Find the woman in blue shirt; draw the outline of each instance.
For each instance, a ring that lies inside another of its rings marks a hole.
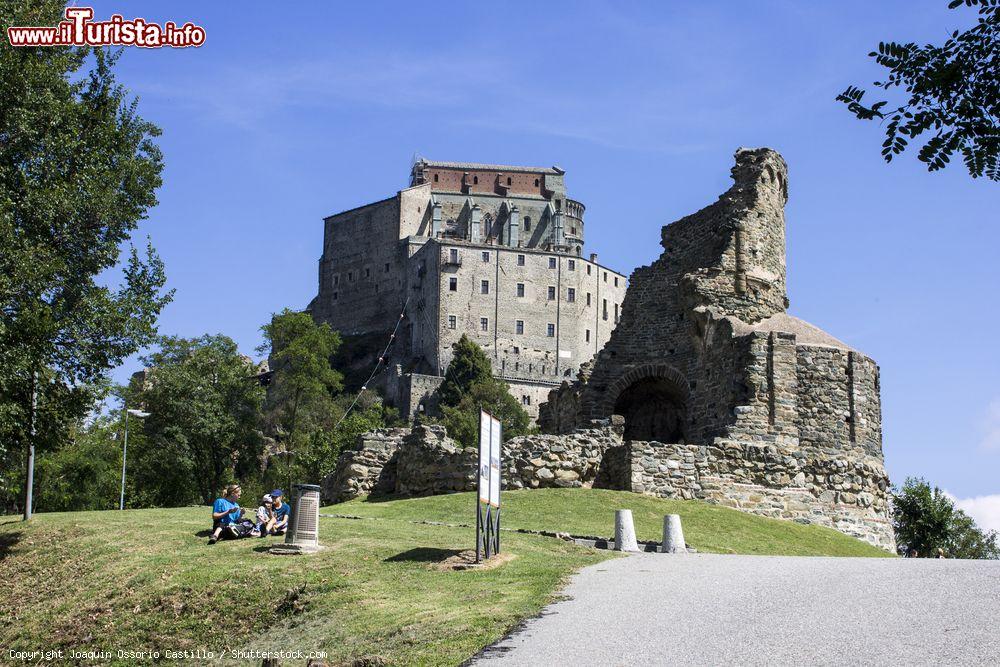
[[[242,511],[237,502],[241,494],[241,490],[238,484],[229,484],[225,490],[225,496],[216,499],[213,505],[213,530],[208,543],[215,544],[226,527],[235,524],[240,518]]]

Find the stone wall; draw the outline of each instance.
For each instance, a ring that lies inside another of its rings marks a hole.
[[[717,439],[709,445],[679,444],[622,440],[623,419],[616,415],[612,420],[594,421],[585,428],[563,435],[529,435],[510,439],[504,446],[504,490],[587,487],[617,489],[668,498],[698,499],[755,514],[830,527],[888,550],[894,549],[888,502],[889,481],[879,458],[860,447],[830,453],[782,447],[768,442],[755,444]],[[458,447],[441,426],[418,425],[412,429],[384,429],[366,434],[359,440],[359,449],[341,454],[336,472],[323,482],[324,502],[340,502],[368,493],[419,496],[476,490],[477,450]]]
[[[473,448],[462,448],[448,436],[443,426],[429,425],[417,425],[400,444],[396,464],[396,494],[404,496],[422,496],[474,490],[476,486],[478,466],[478,451]]]
[[[595,485],[602,463],[608,450],[621,445],[621,423],[620,418],[612,422],[608,420],[591,424],[589,428],[563,435],[530,435],[513,438],[504,444],[504,488],[513,490],[558,487],[591,487]]]
[[[338,458],[336,470],[322,481],[321,494],[324,502],[345,502],[361,495],[381,495],[394,493],[396,488],[396,472],[395,459],[397,451],[404,437],[410,434],[410,428],[387,428],[372,431],[361,435],[354,449],[342,452]]]
[[[626,490],[669,498],[700,499],[756,514],[827,526],[892,551],[895,547],[888,502],[889,481],[881,462],[861,449],[839,452],[835,455],[803,455],[801,451],[783,449],[769,444],[751,444],[720,440],[709,446],[666,444],[654,442],[626,442],[631,475],[624,481]]]
[[[459,447],[447,434],[443,426],[417,425],[413,429],[403,428],[378,429],[360,436],[356,448],[342,453],[338,459],[335,472],[324,479],[321,488],[323,502],[332,503],[344,502],[362,495],[382,496],[387,495],[420,496],[475,490],[478,454],[475,449]]]

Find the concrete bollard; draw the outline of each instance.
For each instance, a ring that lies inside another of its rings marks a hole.
[[[686,545],[683,534],[680,516],[676,514],[664,515],[663,528],[663,538],[661,550],[662,553],[686,553]]]
[[[638,552],[639,550],[634,527],[632,514],[631,510],[617,510],[615,516],[615,551]]]

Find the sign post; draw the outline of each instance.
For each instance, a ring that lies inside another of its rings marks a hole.
[[[483,555],[487,559],[500,552],[500,505],[502,438],[502,428],[500,420],[481,409],[480,418],[480,434],[476,513],[476,563],[481,562]]]

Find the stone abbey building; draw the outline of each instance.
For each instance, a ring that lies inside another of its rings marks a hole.
[[[327,217],[324,221],[324,248],[319,264],[319,291],[308,308],[313,316],[345,334],[369,334],[387,340],[401,313],[405,313],[387,372],[378,378],[388,402],[399,407],[406,417],[433,406],[434,394],[450,362],[453,345],[464,333],[479,344],[491,359],[495,375],[507,380],[513,394],[533,417],[550,391],[565,381],[575,380],[580,367],[603,348],[618,320],[626,286],[626,276],[599,264],[595,253],[584,258],[584,204],[567,197],[563,169],[539,168],[419,160],[412,166],[410,186],[389,198]]]
[[[890,484],[883,465],[879,368],[871,358],[814,326],[787,314],[784,207],[788,196],[788,169],[780,155],[769,149],[741,149],[736,153],[732,187],[706,208],[662,228],[660,259],[633,272],[617,326],[600,332],[607,339],[593,360],[550,392],[537,417],[544,434],[514,438],[504,444],[504,488],[596,486],[668,497],[696,498],[763,515],[829,526],[892,551],[894,545],[887,491]],[[325,487],[329,500],[370,492],[434,493],[475,488],[476,451],[456,448],[442,432],[422,426],[411,431],[367,434],[356,451],[346,452]],[[570,247],[557,263],[575,256]],[[414,178],[434,171],[427,164]]]

